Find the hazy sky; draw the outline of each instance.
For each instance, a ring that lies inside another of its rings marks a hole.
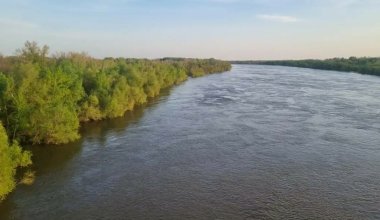
[[[7,55],[14,54],[15,49],[22,47],[23,43],[27,40],[49,45],[52,51],[84,51],[96,57],[114,56],[155,58],[168,56],[189,57],[212,57],[226,59],[283,59],[320,58],[356,56],[380,56],[380,0],[54,0],[0,0],[0,53]]]

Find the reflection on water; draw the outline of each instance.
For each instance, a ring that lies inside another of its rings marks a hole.
[[[32,147],[37,178],[32,186],[19,186],[0,207],[0,219],[218,219],[380,219],[380,77],[355,74],[284,67],[235,65],[231,73],[217,74],[190,80],[159,97],[121,118],[84,124],[81,131],[83,138],[77,142],[63,146],[44,146]]]

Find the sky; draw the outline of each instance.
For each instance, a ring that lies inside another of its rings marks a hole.
[[[51,54],[70,51],[85,52],[97,58],[110,57],[158,58],[163,57],[181,57],[214,58],[230,60],[257,60],[321,58],[359,56],[380,56],[380,0],[54,0],[0,0],[0,53],[4,55],[14,55],[17,48],[21,48],[26,40],[35,41],[42,45],[49,45]]]

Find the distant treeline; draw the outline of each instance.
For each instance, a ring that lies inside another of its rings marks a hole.
[[[79,138],[78,130],[81,122],[119,117],[136,106],[145,103],[149,97],[157,96],[161,89],[183,82],[189,77],[198,77],[207,74],[228,71],[231,67],[229,62],[212,59],[195,59],[167,58],[154,60],[115,58],[95,59],[83,53],[61,53],[48,58],[48,46],[39,47],[35,42],[26,42],[25,47],[17,51],[17,55],[9,57],[0,56],[0,117],[2,125],[0,123],[0,200],[15,187],[14,175],[16,167],[29,165],[30,161],[30,153],[22,151],[17,142],[36,144],[56,144],[67,143]]]
[[[322,60],[315,60],[311,59],[307,60],[290,60],[268,61],[233,61],[230,63],[237,64],[248,64],[271,65],[276,65],[296,67],[310,68],[315,69],[330,70],[351,72],[355,72],[365,74],[376,75],[380,76],[380,57],[376,58],[371,58],[363,57],[361,58],[351,57],[347,59],[343,58],[337,58]]]

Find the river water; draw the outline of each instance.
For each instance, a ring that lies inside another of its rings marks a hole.
[[[380,77],[348,73],[287,67],[244,65],[234,65],[232,71],[189,80],[183,84],[164,92],[161,96],[121,118],[85,124],[80,141],[64,146],[38,146],[32,148],[34,155],[34,168],[37,176],[34,184],[30,186],[20,185],[0,206],[0,219],[216,219],[380,219]]]

